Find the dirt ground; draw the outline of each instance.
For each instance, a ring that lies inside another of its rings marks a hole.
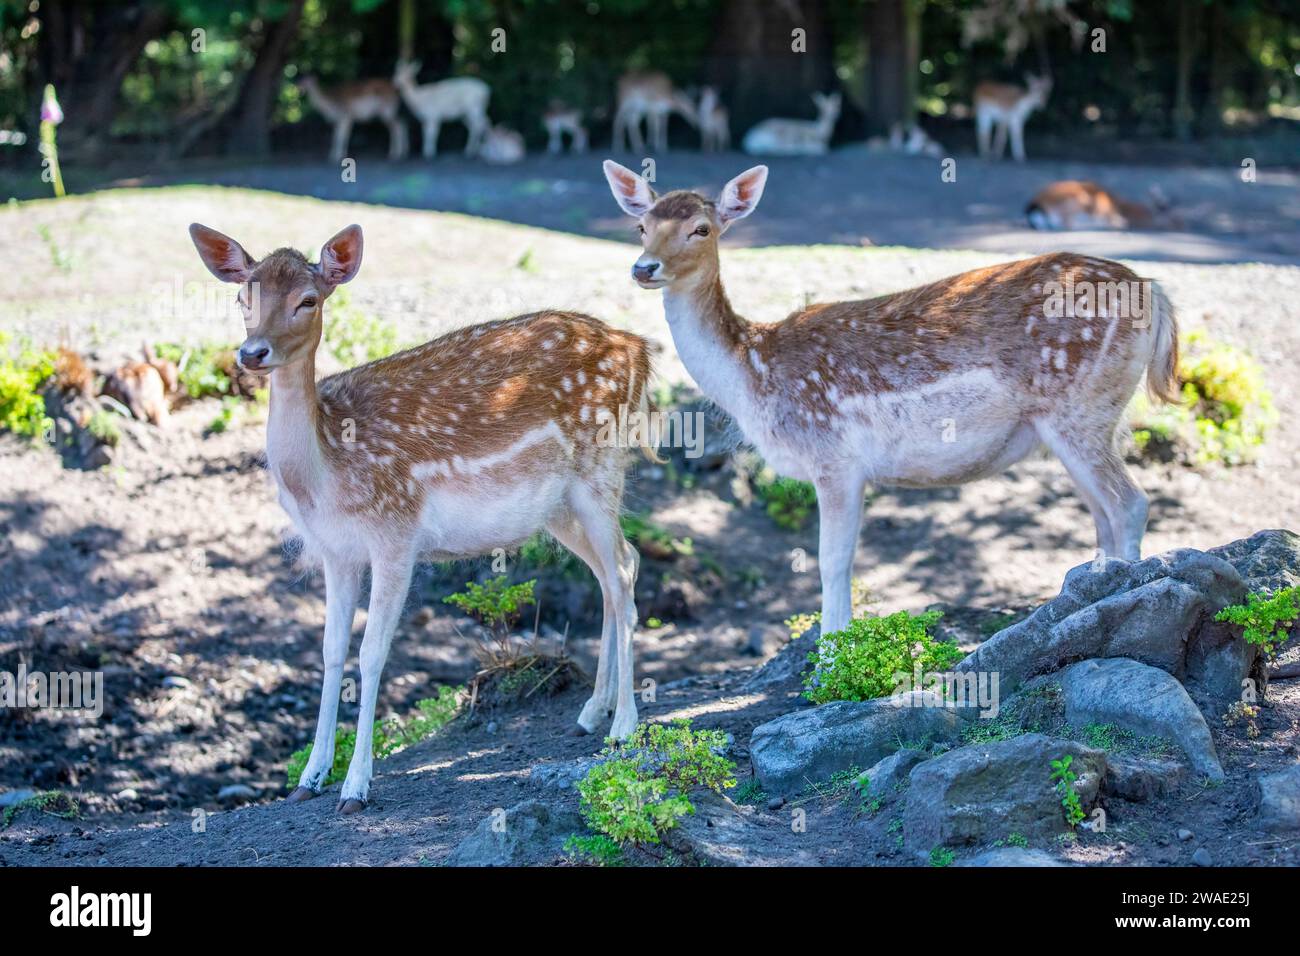
[[[216,800],[221,787],[244,783],[264,802],[282,795],[284,759],[311,738],[319,686],[323,586],[285,557],[283,517],[262,469],[263,428],[253,414],[222,435],[204,433],[217,405],[205,401],[180,410],[166,431],[132,425],[120,460],[101,472],[66,471],[53,454],[6,437],[0,443],[0,669],[103,669],[110,709],[93,724],[28,714],[0,716],[0,788],[66,789],[81,797],[85,819],[68,822],[27,814],[0,836],[0,863],[437,863],[489,810],[527,797],[529,763],[589,755],[598,744],[565,736],[583,699],[581,689],[474,726],[459,726],[380,765],[374,804],[361,819],[335,819],[331,801],[229,811]],[[233,305],[207,282],[184,230],[195,219],[235,235],[256,255],[282,244],[311,250],[349,221],[366,228],[366,260],[351,303],[396,325],[403,342],[419,341],[451,327],[548,305],[581,309],[660,341],[664,381],[685,379],[667,338],[658,297],[629,283],[632,245],[447,214],[235,190],[196,188],[115,191],[0,211],[6,268],[27,280],[0,293],[0,325],[112,358],[149,341],[234,341],[239,328]],[[782,645],[786,616],[818,606],[816,561],[795,572],[797,548],[815,556],[816,526],[783,532],[736,488],[729,468],[695,475],[689,487],[643,464],[631,478],[627,506],[679,535],[722,570],[722,584],[638,636],[637,676],[654,678],[665,689],[644,716],[695,715],[700,726],[724,728],[743,746],[753,726],[792,707],[789,697],[741,694],[742,672]],[[1262,528],[1300,526],[1300,426],[1293,417],[1300,271],[1287,237],[1297,221],[1295,189],[1238,216],[1266,226],[1200,236],[1265,263],[1129,262],[1165,285],[1185,324],[1249,349],[1260,360],[1282,417],[1256,466],[1201,473],[1171,466],[1141,466],[1136,477],[1153,499],[1146,552],[1219,545]],[[855,570],[885,609],[948,606],[967,647],[983,636],[982,621],[1005,609],[1022,609],[1054,595],[1066,570],[1091,555],[1091,522],[1057,463],[1033,459],[997,480],[937,491],[876,490],[867,509]],[[807,300],[877,295],[1008,257],[995,251],[854,248],[863,236],[834,235],[849,247],[771,248],[766,243],[798,241],[785,198],[736,228],[722,261],[736,307],[753,319],[774,319]],[[1267,749],[1218,740],[1231,776],[1226,789],[1182,795],[1173,809],[1128,808],[1131,836],[1094,853],[1076,847],[1079,862],[1179,863],[1191,850],[1166,835],[1182,821],[1209,840],[1217,862],[1293,862],[1294,845],[1254,845],[1238,837],[1250,777],[1294,755],[1300,699],[1280,685]],[[440,597],[458,584],[430,571],[416,586],[384,676],[381,711],[403,712],[438,683],[462,683],[473,667],[472,643]],[[861,819],[842,800],[818,811],[852,837],[817,862],[901,863],[886,820]],[[598,633],[592,587],[575,581],[554,587],[544,620],[558,631],[569,623],[569,649],[589,667]],[[638,603],[697,575],[699,564],[646,563]],[[572,231],[624,230],[592,194],[590,208],[607,226],[566,225]],[[203,837],[190,833],[195,808],[217,811]]]

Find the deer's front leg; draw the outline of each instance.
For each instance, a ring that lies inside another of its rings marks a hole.
[[[373,764],[373,736],[379,684],[391,641],[407,595],[413,568],[413,560],[408,556],[371,561],[371,590],[366,629],[360,650],[361,696],[357,727],[356,747],[341,792],[339,808],[344,813],[356,813],[365,807]]]
[[[342,675],[347,656],[360,587],[361,569],[333,559],[326,559],[324,569],[326,592],[326,616],[323,646],[323,678],[318,722],[311,754],[298,786],[288,799],[294,803],[315,796],[324,785],[333,764],[336,727]]]
[[[852,617],[851,594],[852,567],[861,524],[865,480],[844,475],[822,477],[816,481],[819,515],[819,548],[818,559],[822,588],[821,634],[829,634],[847,627]]]

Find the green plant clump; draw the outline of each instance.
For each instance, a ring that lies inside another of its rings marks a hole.
[[[464,687],[441,686],[436,697],[417,700],[415,713],[404,721],[394,717],[376,723],[372,737],[373,752],[376,757],[383,758],[437,733],[456,716]],[[333,765],[323,784],[327,786],[344,779],[356,748],[356,732],[336,727]],[[312,751],[312,744],[291,754],[286,767],[287,784],[291,788],[298,786]]]
[[[1279,590],[1270,597],[1258,592],[1248,594],[1246,604],[1227,606],[1216,614],[1215,620],[1241,626],[1243,630],[1243,637],[1246,642],[1262,646],[1266,655],[1272,657],[1277,644],[1286,640],[1288,630],[1300,615],[1297,599],[1300,595],[1300,587],[1292,587]]]
[[[43,791],[16,803],[5,809],[0,829],[9,827],[18,814],[26,810],[33,810],[64,819],[75,819],[79,816],[80,810],[77,800],[70,795],[59,791]]]
[[[590,769],[578,786],[583,816],[590,828],[621,845],[658,843],[663,832],[674,827],[681,817],[695,810],[687,795],[692,788],[704,788],[717,792],[735,786],[734,764],[720,754],[727,742],[720,731],[694,731],[685,719],[669,725],[641,723],[624,744],[607,746],[601,756],[605,759]]]
[[[1174,456],[1194,465],[1239,465],[1251,462],[1278,417],[1269,391],[1264,385],[1262,368],[1246,352],[1231,345],[1211,340],[1199,329],[1185,336],[1178,372],[1183,384],[1180,405],[1154,406],[1142,395],[1135,400],[1131,417],[1135,442],[1143,453],[1169,448]]]
[[[791,531],[801,530],[817,507],[817,498],[814,486],[808,482],[785,477],[779,477],[766,468],[759,473],[754,485],[768,515],[779,527]]]
[[[809,654],[808,661],[815,667],[804,674],[805,697],[817,704],[841,700],[860,701],[886,696],[897,688],[897,675],[905,674],[912,679],[919,667],[921,675],[946,670],[965,656],[955,644],[936,640],[928,631],[943,615],[938,610],[915,615],[902,611],[886,616],[854,619],[845,630],[819,637],[817,649]]]
[[[396,327],[364,312],[352,303],[348,291],[341,288],[335,291],[324,325],[323,336],[325,347],[343,366],[349,367],[383,358],[397,351],[398,343]]]
[[[27,341],[20,342],[16,350],[12,347],[13,337],[10,333],[0,332],[0,428],[26,437],[37,438],[45,433],[50,424],[40,390],[46,381],[54,374],[56,358],[55,352],[35,348]]]
[[[534,593],[535,579],[510,585],[506,577],[498,576],[481,585],[474,582],[467,582],[465,590],[443,597],[444,603],[452,604],[490,628],[498,629],[510,626],[516,621],[522,608],[535,602]]]
[[[1051,780],[1055,782],[1057,792],[1060,794],[1066,821],[1071,828],[1075,828],[1086,816],[1074,785],[1077,780],[1077,776],[1072,769],[1073,756],[1068,754],[1060,759],[1051,761],[1050,765],[1052,769]]]
[[[233,367],[235,346],[207,344],[189,347],[176,343],[158,343],[154,348],[154,353],[160,358],[177,364],[180,389],[191,399],[199,399],[211,396],[224,396],[231,393],[232,384],[228,371]]]
[[[601,867],[616,867],[623,866],[625,861],[622,847],[615,841],[604,835],[575,835],[568,837],[564,846],[564,851],[577,861]]]

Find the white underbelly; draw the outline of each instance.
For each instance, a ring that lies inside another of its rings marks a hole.
[[[480,555],[498,547],[507,548],[520,543],[543,528],[562,506],[565,484],[559,475],[533,481],[507,485],[493,482],[490,488],[480,487],[474,489],[472,494],[452,486],[436,486],[429,491],[423,504],[416,547],[422,554],[447,557]]]

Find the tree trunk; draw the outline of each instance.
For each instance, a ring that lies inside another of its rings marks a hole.
[[[815,91],[828,92],[836,86],[831,35],[824,0],[724,0],[704,74],[719,91],[727,107],[737,136],[759,121],[776,115],[812,119],[817,113],[809,95]]]
[[[1181,0],[1178,7],[1176,85],[1172,118],[1174,135],[1180,141],[1190,141],[1195,112],[1191,99],[1191,86],[1192,72],[1197,46],[1196,26],[1197,14],[1195,0]]]
[[[867,5],[866,28],[868,43],[868,61],[866,99],[868,118],[873,132],[885,132],[895,123],[910,124],[915,116],[917,60],[919,44],[919,26],[917,14],[908,0],[873,0]]]
[[[90,4],[68,0],[49,0],[40,7],[47,34],[41,60],[42,88],[45,82],[54,84],[67,118],[60,132],[61,146],[72,151],[97,151],[107,138],[117,109],[122,82],[150,40],[162,34],[171,17],[167,7],[156,3],[138,3],[107,5]]]
[[[268,155],[270,149],[270,124],[272,109],[282,81],[284,67],[297,35],[305,0],[291,0],[284,17],[265,26],[263,40],[233,108],[226,138],[226,152],[257,157]]]

